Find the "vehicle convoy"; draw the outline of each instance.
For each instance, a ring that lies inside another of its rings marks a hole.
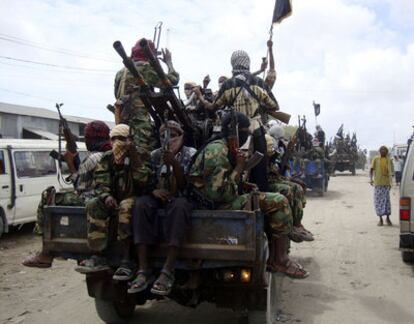
[[[181,248],[176,268],[176,281],[169,298],[182,305],[195,307],[202,302],[211,302],[220,307],[229,308],[247,315],[248,323],[272,323],[276,316],[276,276],[266,272],[266,263],[268,255],[268,245],[264,229],[264,219],[253,199],[254,211],[206,210],[197,210],[192,212],[192,229],[186,244]],[[107,255],[109,264],[113,270],[86,275],[86,282],[89,296],[95,299],[96,312],[105,323],[115,323],[124,321],[132,316],[136,305],[142,305],[148,300],[159,299],[163,297],[151,294],[150,289],[134,294],[127,294],[128,284],[125,282],[117,282],[112,279],[113,272],[120,264],[120,255],[114,233]],[[91,256],[87,243],[87,224],[84,207],[66,207],[50,206],[45,209],[45,220],[43,242],[44,250],[57,257],[61,257],[80,261]],[[162,269],[162,259],[166,254],[167,247],[162,245],[153,249],[151,257],[152,268],[158,271]]]
[[[36,221],[36,212],[41,193],[44,189],[50,186],[63,189],[72,187],[62,180],[67,173],[66,165],[62,165],[62,173],[58,161],[49,156],[52,150],[58,150],[59,145],[59,141],[44,140],[0,139],[0,236],[9,231],[9,227]],[[86,151],[84,144],[79,143],[82,156]]]
[[[407,154],[407,159],[403,171],[400,189],[400,249],[402,252],[402,259],[407,262],[414,262],[414,153],[412,142]]]

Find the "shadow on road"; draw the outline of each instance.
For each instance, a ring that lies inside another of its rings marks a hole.
[[[341,293],[334,288],[321,284],[321,276],[319,264],[312,258],[298,258],[292,257],[296,260],[310,272],[310,276],[303,280],[295,280],[286,278],[283,288],[283,292],[281,304],[281,309],[287,323],[295,323],[299,322],[308,323],[313,323],[315,317],[331,309],[332,308],[328,305],[335,302],[340,299]],[[301,301],[300,305],[291,302],[295,300],[299,300]],[[297,314],[299,313],[306,317],[302,318],[298,315]]]
[[[333,191],[328,189],[328,191],[324,193],[324,196],[319,196],[317,192],[308,190],[306,193],[306,197],[307,199],[309,198],[312,200],[333,200],[341,198],[344,194],[343,192],[337,191]]]

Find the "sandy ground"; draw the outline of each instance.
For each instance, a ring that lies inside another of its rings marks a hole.
[[[292,257],[300,261],[312,274],[303,281],[284,278],[281,283],[281,301],[278,307],[281,311],[280,322],[292,323],[414,323],[414,308],[412,304],[414,297],[414,266],[403,263],[398,248],[398,236],[399,232],[397,215],[398,201],[398,192],[394,187],[392,195],[394,227],[378,227],[372,204],[372,191],[366,174],[361,173],[354,177],[344,173],[331,179],[329,191],[325,197],[317,197],[310,193],[303,223],[316,235],[316,240],[310,243],[292,244]],[[20,231],[14,231],[0,239],[0,323],[101,323],[96,314],[92,299],[88,297],[83,277],[73,270],[75,263],[68,261],[56,261],[52,269],[42,270],[25,268],[19,264],[23,258],[40,247],[40,239],[32,235],[30,226],[26,226]],[[138,308],[131,323],[169,323],[173,317],[175,323],[238,323],[238,317],[231,311],[216,309],[213,305],[204,304],[194,310],[182,307],[168,301],[163,301]]]

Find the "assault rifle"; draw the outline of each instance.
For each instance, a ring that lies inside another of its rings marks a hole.
[[[139,90],[141,93],[140,98],[148,110],[155,123],[158,129],[161,124],[161,118],[156,112],[148,98],[151,94],[151,90],[140,73],[137,69],[133,61],[128,57],[122,44],[120,41],[114,41],[113,46],[116,51],[121,57],[123,60],[123,64],[134,77],[138,86]],[[128,109],[128,107],[123,107],[123,109]]]
[[[162,167],[164,163],[163,164],[164,153],[168,151],[169,151],[169,144],[171,136],[171,130],[168,124],[168,118],[169,117],[165,116],[164,119],[166,130],[165,128],[164,136],[161,147],[161,153],[162,151],[160,162],[160,167]],[[170,166],[166,164],[166,171],[165,178],[166,182],[167,190],[171,190],[170,177]],[[166,110],[166,116],[167,114],[168,113]]]
[[[234,108],[230,108],[229,110],[230,118],[230,126],[228,135],[227,140],[230,155],[234,161],[236,161],[237,153],[238,155],[239,145],[238,125],[238,121],[235,114]]]
[[[185,113],[182,104],[177,97],[174,91],[174,89],[170,81],[163,70],[161,65],[158,59],[151,50],[146,39],[142,39],[140,42],[140,45],[143,50],[145,56],[148,60],[150,64],[160,79],[164,87],[163,92],[168,96],[168,100],[169,106],[172,112],[183,126],[185,130],[192,134],[194,130],[190,119]]]

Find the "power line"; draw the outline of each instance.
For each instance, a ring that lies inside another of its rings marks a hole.
[[[93,56],[81,53],[78,53],[67,49],[59,48],[53,48],[45,46],[42,44],[34,42],[13,36],[0,33],[0,40],[1,40],[13,43],[24,46],[27,46],[47,51],[70,56],[83,58],[87,59],[105,61],[114,63],[118,61],[103,58],[98,56]]]
[[[20,65],[20,64],[1,62],[0,60],[0,64],[12,67],[15,67],[27,69],[27,68],[42,72],[46,71],[55,72],[57,71],[62,72],[69,73],[67,72],[74,73],[84,73],[97,76],[102,75],[106,75],[113,74],[113,73],[97,71],[86,71],[70,70],[57,68],[49,69],[47,67],[36,65],[35,66],[29,65]]]
[[[56,103],[56,99],[53,99],[40,96],[33,95],[22,92],[11,90],[4,88],[0,87],[0,91],[8,92],[9,93],[16,94],[21,96],[30,97],[43,100],[49,102]],[[99,110],[103,111],[104,109],[102,108],[86,106],[84,105],[72,102],[69,103],[74,106],[86,108],[86,109]]]
[[[103,69],[93,69],[85,68],[75,67],[60,65],[53,64],[41,62],[34,61],[16,58],[5,56],[0,55],[0,59],[1,58],[9,60],[21,62],[33,64],[46,66],[53,67],[63,68],[71,70],[82,71],[91,71],[108,72],[114,73],[114,71],[113,70]]]

